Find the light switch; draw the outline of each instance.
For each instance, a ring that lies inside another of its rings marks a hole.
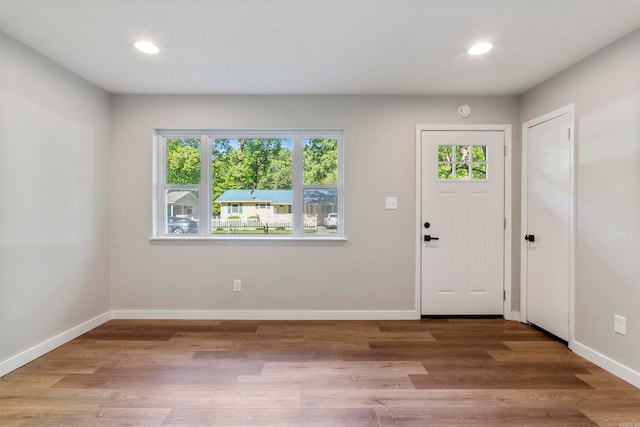
[[[385,208],[389,210],[394,210],[398,208],[398,202],[397,197],[386,197],[386,201]]]

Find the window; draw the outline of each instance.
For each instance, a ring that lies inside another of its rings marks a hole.
[[[438,169],[438,180],[487,180],[487,146],[447,145],[440,145],[438,148]]]
[[[342,131],[243,131],[159,131],[156,144],[158,163],[157,171],[156,208],[158,213],[155,228],[155,236],[189,233],[187,237],[302,237],[315,238],[343,236],[342,189]],[[183,229],[174,225],[179,220],[193,222]]]

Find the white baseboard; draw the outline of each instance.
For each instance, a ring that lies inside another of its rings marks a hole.
[[[624,380],[628,382],[636,387],[640,388],[640,372],[634,370],[576,341],[570,343],[570,347],[575,353],[597,365]]]
[[[511,312],[506,314],[505,316],[505,320],[508,320],[520,322],[520,312],[518,311],[511,311]]]
[[[112,310],[112,319],[177,319],[181,320],[196,319],[202,320],[206,319],[227,320],[409,320],[420,319],[420,313],[413,310],[367,311],[314,311],[310,310],[292,311],[287,310],[281,311],[269,311],[258,310],[254,311],[240,310]]]
[[[59,334],[8,359],[0,362],[0,377],[26,364],[51,351],[106,322],[111,319],[111,311],[109,311],[71,328],[68,330]]]

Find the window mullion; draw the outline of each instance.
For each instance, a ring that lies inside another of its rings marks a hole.
[[[198,231],[199,235],[209,235],[211,231],[212,207],[211,199],[212,195],[211,152],[211,146],[210,139],[207,135],[203,135],[200,137],[201,145],[201,176],[199,190],[199,224]]]
[[[303,233],[303,188],[303,138],[299,135],[295,135],[293,138],[292,181],[292,194],[293,198],[292,203],[292,234],[295,236],[301,236]]]
[[[166,136],[161,136],[160,139],[158,157],[158,181],[157,192],[158,208],[157,212],[158,218],[158,234],[166,234],[167,228],[167,208],[166,195],[167,181],[166,158]]]

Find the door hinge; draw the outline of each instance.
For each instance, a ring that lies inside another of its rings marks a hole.
[[[503,290],[503,301],[506,301],[506,290]]]
[[[505,231],[507,227],[507,220],[508,219],[504,218],[504,227]]]
[[[569,141],[571,138],[571,128],[568,128],[567,137]]]
[[[507,154],[507,148],[505,144],[504,149],[504,155],[506,158]]]

